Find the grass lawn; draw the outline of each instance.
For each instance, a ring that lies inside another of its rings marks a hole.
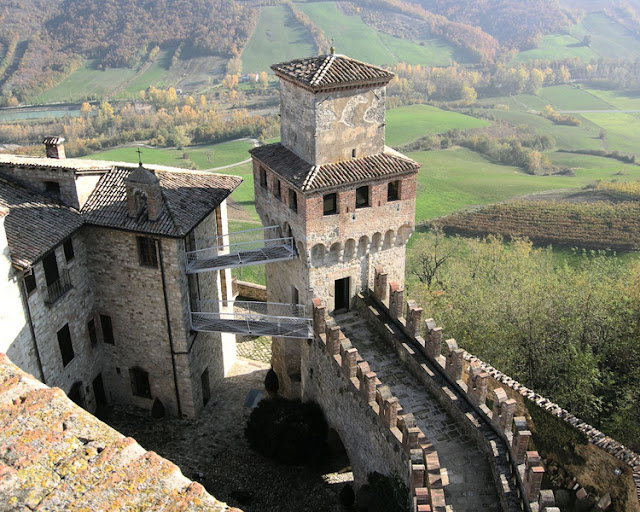
[[[282,5],[278,6],[262,7],[260,11],[260,17],[256,28],[241,55],[244,73],[266,71],[270,72],[270,64],[316,54],[315,45],[308,30],[294,18],[289,7]]]
[[[536,176],[528,175],[518,168],[491,163],[482,156],[465,148],[456,147],[449,150],[413,152],[407,155],[422,164],[418,177],[418,195],[416,203],[416,222],[442,216],[470,206],[486,204],[522,195],[549,190],[584,186],[595,183],[598,179],[609,180],[617,178],[629,181],[640,178],[640,166],[626,165],[611,159],[581,155],[551,153],[552,162],[576,169],[576,176]],[[620,171],[626,172],[627,176],[613,176]]]
[[[347,55],[353,58],[377,65],[394,64],[397,60],[385,46],[375,30],[364,23],[360,16],[354,15],[348,16],[343,14],[337,7],[335,2],[319,2],[313,3],[298,4],[297,7],[310,17],[329,39],[333,38],[337,53]]]
[[[135,75],[136,70],[125,68],[113,68],[102,71],[94,68],[94,61],[88,61],[85,65],[72,73],[61,83],[38,96],[33,103],[44,103],[78,101],[93,97],[101,98],[110,96],[124,83]]]
[[[488,121],[476,118],[455,112],[447,111],[428,105],[409,105],[386,111],[386,145],[393,147],[398,147],[430,134],[442,133],[452,129],[467,129],[490,125]]]
[[[579,58],[585,61],[589,61],[593,59],[597,59],[599,56],[594,50],[582,44],[582,37],[578,38],[571,35],[552,34],[543,37],[541,43],[538,48],[528,50],[518,53],[512,62],[524,62],[532,60],[550,60],[572,58]]]
[[[232,276],[237,279],[263,285],[266,285],[265,266],[263,265],[256,265],[232,269]],[[260,228],[261,224],[250,222],[234,220],[229,220],[229,233],[251,229]]]
[[[608,110],[616,108],[599,97],[594,95],[587,91],[567,85],[561,85],[543,88],[538,95],[545,100],[557,110]]]
[[[556,125],[550,121],[538,115],[524,112],[508,111],[493,109],[489,111],[494,114],[498,119],[506,121],[514,125],[525,125],[531,127],[537,134],[541,135],[546,134],[552,136],[556,141],[556,147],[566,149],[602,149],[599,137],[601,128],[595,124],[585,119],[581,126],[568,126]]]
[[[604,101],[613,106],[613,108],[623,110],[640,110],[640,95],[638,92],[628,91],[616,91],[599,89],[585,88],[584,90],[600,98]]]
[[[419,43],[409,40],[403,39],[379,32],[378,34],[382,42],[389,50],[398,62],[404,62],[412,65],[447,66],[454,60],[461,63],[471,62],[470,58],[462,52],[457,50],[442,40],[435,38],[425,40]]]
[[[254,145],[249,141],[231,141],[214,145],[196,146],[187,147],[184,151],[189,155],[189,160],[195,164],[198,169],[208,169],[232,164],[246,160],[251,157],[248,152]],[[223,170],[220,172],[229,172],[229,170]]]
[[[639,139],[638,135],[640,132],[640,114],[618,113],[590,113],[581,115],[606,130],[606,136],[605,140],[607,149],[631,153],[640,153]]]
[[[230,219],[246,221],[259,221],[259,217],[255,209],[254,198],[254,193],[253,172],[251,163],[247,163],[242,165],[223,170],[220,174],[228,174],[242,177],[243,181],[239,187],[232,194],[233,203],[228,210]],[[236,209],[241,207],[241,210]]]
[[[185,168],[191,168],[191,163],[187,160],[183,159],[183,152],[176,149],[158,148],[149,148],[143,147],[139,149],[142,153],[141,156],[143,163],[171,166]],[[100,160],[107,160],[134,163],[138,163],[138,155],[137,151],[138,147],[131,146],[111,149],[84,156],[83,159]]]
[[[608,58],[624,58],[634,60],[640,53],[640,41],[631,32],[603,13],[589,13],[580,24],[576,25],[570,29],[570,33],[575,37],[581,41],[585,34],[592,34],[592,39],[591,47],[598,56]]]
[[[142,90],[146,90],[151,84],[159,88],[166,86],[165,81],[173,54],[176,49],[170,49],[161,51],[155,61],[143,72],[126,84],[124,91],[129,95],[136,95]],[[167,86],[173,86],[176,84],[168,84]]]

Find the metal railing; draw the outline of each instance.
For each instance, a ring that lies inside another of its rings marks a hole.
[[[306,316],[306,309],[305,305],[249,301],[200,301],[198,305],[198,311],[191,313],[191,328],[196,331],[219,332],[229,332],[248,335],[259,335],[301,338],[312,338],[312,320]]]
[[[51,284],[47,286],[45,301],[48,304],[53,304],[72,287],[72,285],[68,271],[69,270],[63,269],[59,271],[59,277],[56,281]]]
[[[295,251],[293,237],[282,237],[279,226],[270,226],[268,227],[239,231],[215,237],[211,239],[197,240],[195,250],[186,252],[187,262],[187,272],[191,273],[208,271],[223,268],[233,268],[291,259],[295,258]]]

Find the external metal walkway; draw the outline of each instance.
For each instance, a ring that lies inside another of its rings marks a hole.
[[[191,326],[194,331],[231,333],[254,336],[272,336],[294,338],[312,338],[312,319],[305,317],[305,305],[246,301],[200,301],[198,311],[191,313]]]
[[[282,237],[279,226],[271,226],[269,227],[240,231],[206,240],[198,240],[196,250],[186,252],[187,260],[187,273],[191,274],[254,265],[290,260],[296,257],[293,237]]]

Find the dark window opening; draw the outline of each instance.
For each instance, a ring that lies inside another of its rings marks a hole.
[[[335,193],[324,195],[323,202],[323,211],[324,215],[329,215],[337,213],[337,196],[338,195]]]
[[[260,174],[260,183],[261,187],[266,188],[267,188],[267,174],[265,169],[261,167],[259,170]]]
[[[152,267],[157,268],[158,265],[156,248],[156,244],[154,239],[147,237],[137,237],[138,248],[139,258],[139,264],[142,266]]]
[[[70,330],[68,324],[65,324],[65,326],[57,332],[57,337],[60,350],[62,357],[63,363],[64,368],[73,360],[75,355],[74,352],[71,339]]]
[[[349,298],[350,278],[346,277],[335,281],[335,311],[349,309]]]
[[[369,186],[364,186],[356,189],[356,208],[363,208],[369,206]]]
[[[294,189],[290,189],[289,192],[289,205],[292,210],[296,212],[297,212],[298,208],[297,199],[297,194]]]
[[[142,397],[147,398],[151,398],[151,393],[148,373],[140,368],[136,367],[129,369],[129,372],[132,391],[133,395]]]
[[[388,189],[387,200],[390,201],[395,201],[399,199],[400,197],[400,181],[393,181],[388,183]]]
[[[103,338],[104,343],[110,344],[114,344],[114,337],[112,324],[111,317],[107,315],[100,315]]]
[[[57,263],[55,252],[51,252],[43,258],[43,264],[45,275],[46,282],[47,286],[51,286],[59,280],[60,276]]]
[[[353,149],[352,150],[352,158],[356,158],[357,152],[355,148]]]
[[[201,376],[201,382],[203,402],[203,406],[207,404],[210,399],[211,395],[209,376],[208,368],[204,370]]]
[[[274,196],[279,199],[281,199],[281,181],[276,179],[274,185]]]
[[[24,283],[25,289],[28,295],[30,295],[36,288],[37,283],[36,282],[35,274],[32,269],[31,273],[27,274],[24,275]]]
[[[58,182],[48,181],[44,181],[45,189],[45,195],[56,200],[60,200],[61,198],[60,184]]]
[[[101,375],[102,374],[98,374],[92,384],[97,407],[107,405],[107,400],[103,382]]]
[[[84,407],[84,402],[82,394],[82,381],[77,381],[79,382],[74,383],[70,390],[67,394],[68,398],[80,407]]]
[[[71,261],[74,257],[75,256],[74,251],[72,240],[73,239],[69,239],[64,242],[63,247],[65,258],[67,262]]]
[[[92,347],[96,346],[98,342],[98,338],[97,333],[95,321],[94,319],[90,319],[87,325],[90,342]]]

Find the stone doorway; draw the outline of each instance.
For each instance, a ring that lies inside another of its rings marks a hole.
[[[107,401],[103,382],[101,374],[98,374],[93,381],[92,385],[96,402],[96,406],[99,408],[107,405]]]
[[[337,312],[349,309],[349,300],[350,282],[350,278],[346,276],[346,278],[335,280],[335,291],[334,295],[335,299],[335,306],[334,311]]]

